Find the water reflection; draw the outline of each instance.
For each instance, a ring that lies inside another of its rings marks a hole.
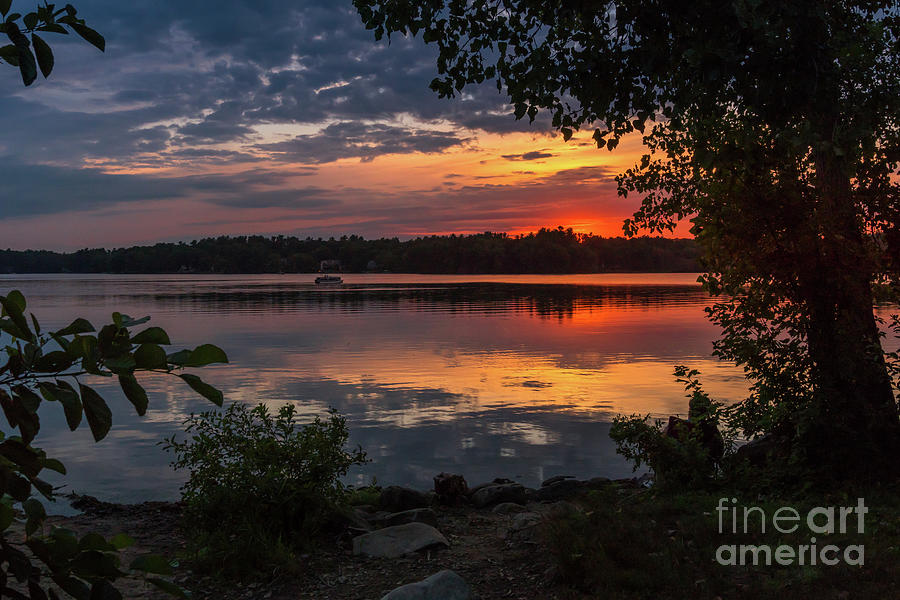
[[[618,413],[683,414],[687,403],[672,376],[672,365],[684,363],[702,370],[707,389],[725,400],[742,398],[746,390],[739,370],[708,358],[716,331],[703,317],[707,299],[689,275],[539,277],[347,276],[347,286],[333,290],[316,290],[310,276],[260,277],[171,276],[13,277],[0,279],[3,290],[21,288],[46,328],[64,324],[78,315],[100,322],[114,309],[136,316],[153,314],[153,324],[165,327],[178,347],[212,342],[226,349],[232,364],[202,370],[203,376],[223,389],[228,400],[279,406],[292,401],[307,416],[335,407],[347,416],[354,442],[364,446],[375,461],[353,476],[354,481],[378,481],[425,487],[439,470],[463,472],[472,483],[500,476],[517,478],[532,486],[552,474],[626,476],[631,469],[617,456],[607,434],[611,418]],[[128,403],[106,382],[92,382],[111,396],[115,424],[108,438],[95,446],[86,428],[69,434],[61,412],[45,406],[39,441],[50,454],[65,454],[70,473],[65,479],[75,490],[118,501],[176,498],[181,475],[173,473],[155,442],[177,431],[187,413],[210,408],[174,377],[145,377],[152,404],[144,419],[136,416]]]

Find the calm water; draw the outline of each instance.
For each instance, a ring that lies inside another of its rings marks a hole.
[[[721,400],[740,400],[746,389],[739,370],[708,357],[718,331],[704,319],[707,298],[690,274],[518,276],[347,275],[340,289],[316,289],[312,275],[256,276],[3,276],[0,290],[22,289],[45,329],[66,324],[80,315],[100,326],[115,309],[133,316],[153,315],[151,323],[167,329],[175,347],[192,347],[208,341],[226,349],[232,364],[199,370],[204,378],[224,390],[227,401],[266,402],[271,408],[293,402],[305,416],[320,415],[333,406],[349,418],[353,442],[363,445],[374,462],[352,475],[352,483],[366,483],[374,476],[379,482],[429,488],[432,476],[441,471],[462,472],[472,484],[498,477],[512,477],[530,486],[553,474],[621,477],[631,473],[607,436],[610,420],[620,413],[686,413],[687,400],[671,373],[675,364],[686,364],[702,370],[706,387]],[[178,430],[185,415],[211,407],[174,377],[143,377],[152,399],[148,413],[142,419],[106,379],[89,382],[108,394],[115,422],[108,438],[94,445],[86,425],[70,434],[58,405],[44,405],[38,443],[52,456],[66,456],[68,488],[116,502],[176,498],[183,477],[169,468],[170,457],[155,444]]]

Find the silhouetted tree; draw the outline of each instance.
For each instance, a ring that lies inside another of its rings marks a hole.
[[[883,277],[896,281],[900,264],[900,189],[896,178],[900,151],[900,8],[895,1],[657,1],[501,0],[462,2],[455,0],[353,0],[364,22],[379,38],[394,33],[417,35],[439,47],[438,76],[430,86],[442,96],[453,96],[467,86],[495,78],[499,91],[506,93],[518,119],[547,111],[566,140],[582,127],[593,126],[596,143],[613,150],[622,136],[640,130],[648,153],[618,180],[620,194],[639,193],[643,206],[626,225],[626,232],[671,230],[678,220],[689,217],[710,266],[707,287],[725,298],[711,313],[726,331],[716,351],[744,365],[756,385],[749,403],[757,417],[744,420],[749,431],[781,429],[801,444],[794,446],[810,463],[840,468],[842,474],[857,474],[863,466],[896,469],[895,455],[900,449],[900,419],[873,312],[873,282]],[[792,402],[793,410],[778,410],[784,402]]]

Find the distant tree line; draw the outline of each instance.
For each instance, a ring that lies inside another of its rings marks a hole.
[[[210,273],[246,273],[313,272],[319,269],[321,261],[338,259],[344,272],[381,271],[444,274],[645,272],[695,272],[701,270],[698,249],[692,239],[668,239],[659,237],[611,238],[579,233],[560,227],[522,235],[489,232],[471,235],[428,236],[405,241],[393,237],[368,240],[356,235],[325,239],[278,236],[223,236],[192,241],[112,249],[85,249],[70,253],[41,250],[0,250],[0,273],[168,273],[187,272]]]

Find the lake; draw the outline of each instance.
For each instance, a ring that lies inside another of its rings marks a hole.
[[[1,276],[0,290],[21,289],[45,330],[67,324],[82,315],[100,327],[115,309],[135,317],[152,315],[151,324],[166,328],[176,349],[211,342],[227,350],[231,364],[200,369],[198,374],[224,391],[227,402],[264,403],[273,408],[293,402],[306,419],[334,407],[347,417],[353,443],[363,445],[373,462],[351,474],[350,483],[377,482],[430,488],[432,476],[441,471],[464,473],[470,485],[504,476],[534,487],[551,475],[625,477],[632,473],[608,437],[610,422],[616,414],[685,414],[688,400],[671,372],[680,363],[702,370],[705,387],[718,399],[735,402],[747,393],[740,370],[709,356],[718,329],[706,321],[703,309],[709,299],[696,283],[696,274],[619,274],[539,276],[444,276],[347,273],[341,288],[321,289],[312,284],[315,275],[220,276],[216,275],[105,275]],[[138,417],[123,396],[102,377],[88,382],[109,397],[114,424],[106,440],[94,444],[86,424],[73,433],[66,428],[60,406],[45,403],[41,410],[42,428],[36,443],[51,455],[65,457],[67,489],[118,502],[176,499],[184,476],[169,469],[171,458],[156,443],[179,430],[186,415],[213,407],[174,376],[143,376],[151,401],[146,417]]]

